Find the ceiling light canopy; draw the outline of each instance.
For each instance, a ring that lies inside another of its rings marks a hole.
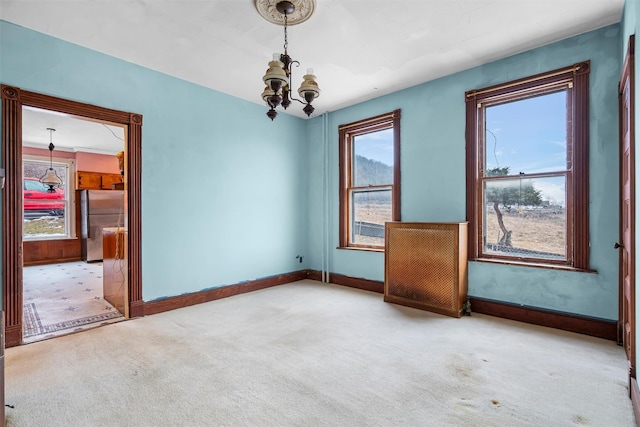
[[[308,69],[298,90],[298,94],[303,100],[294,97],[291,93],[291,73],[293,64],[300,66],[299,62],[292,59],[288,54],[288,36],[287,29],[288,25],[294,25],[306,21],[315,10],[315,0],[294,0],[290,1],[282,0],[256,0],[256,7],[261,16],[270,22],[284,26],[284,54],[274,53],[273,58],[269,63],[269,67],[263,77],[263,81],[266,85],[261,97],[270,108],[266,115],[272,120],[277,116],[276,108],[280,105],[285,109],[290,105],[292,100],[305,104],[303,110],[309,117],[315,110],[311,103],[321,93],[312,69]]]

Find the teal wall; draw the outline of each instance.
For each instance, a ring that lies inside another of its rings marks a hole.
[[[426,83],[316,118],[308,122],[309,150],[309,237],[310,268],[379,281],[384,280],[384,257],[382,253],[337,249],[338,241],[338,125],[402,108],[401,133],[402,221],[465,221],[465,91],[480,88],[563,67],[580,61],[591,60],[590,89],[590,205],[591,266],[598,274],[471,262],[469,269],[469,293],[473,296],[529,306],[612,320],[618,318],[618,253],[611,248],[618,237],[618,145],[617,84],[621,68],[619,54],[620,28],[617,24]],[[327,187],[329,191],[329,210],[323,210],[322,195]],[[329,226],[329,234],[323,235],[327,214]],[[314,248],[325,247],[325,252],[317,253]],[[330,240],[323,246],[322,242],[327,236]],[[327,150],[328,158],[322,156]]]
[[[273,123],[265,117],[263,107],[4,22],[0,21],[0,82],[43,93],[143,115],[142,225],[143,295],[145,301],[307,268],[383,281],[385,260],[381,253],[338,250],[338,130],[338,125],[402,108],[402,219],[406,221],[465,221],[465,119],[464,92],[569,65],[587,59],[591,60],[590,198],[591,267],[598,273],[590,274],[470,262],[470,294],[474,296],[612,320],[617,319],[618,258],[612,246],[618,237],[618,175],[617,84],[621,68],[621,36],[629,24],[610,26],[305,121],[282,113]],[[299,254],[305,257],[301,265],[294,257]]]
[[[143,115],[142,168],[142,260],[143,300],[150,300],[297,270],[307,267],[295,259],[296,255],[305,255],[306,193],[304,164],[300,161],[305,155],[305,121],[282,113],[273,123],[265,116],[266,108],[5,22],[0,20],[0,82],[27,90]]]

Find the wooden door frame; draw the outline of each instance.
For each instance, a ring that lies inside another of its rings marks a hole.
[[[22,220],[22,107],[28,106],[127,126],[125,149],[125,169],[127,180],[127,195],[128,234],[127,253],[128,262],[127,271],[129,312],[131,317],[144,316],[144,306],[142,298],[141,252],[141,171],[142,115],[128,112],[119,111],[27,91],[14,86],[0,85],[2,100],[2,125],[1,144],[2,166],[5,170],[5,186],[2,192],[2,297],[3,309],[6,313],[5,334],[6,348],[22,344],[22,316],[23,294],[22,271],[23,265]]]

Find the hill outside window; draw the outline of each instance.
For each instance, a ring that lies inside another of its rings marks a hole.
[[[400,221],[400,109],[389,113],[352,123],[339,126],[340,209],[340,248],[371,250],[384,250],[385,221]]]
[[[497,86],[466,92],[467,130],[467,218],[469,222],[469,259],[507,263],[521,263],[551,267],[587,270],[589,256],[588,195],[588,86],[589,61],[572,66]]]

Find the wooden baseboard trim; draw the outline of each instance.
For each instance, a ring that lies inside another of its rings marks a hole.
[[[470,297],[472,313],[474,312],[512,320],[574,332],[615,341],[617,340],[617,322],[549,311],[530,307],[525,307],[507,303],[478,298]],[[330,273],[328,278],[331,283],[380,293],[384,293],[384,282],[356,278],[338,274]],[[308,278],[314,280],[321,280],[322,272],[315,270],[308,270]]]
[[[144,301],[132,301],[129,305],[129,316],[130,318],[141,317],[145,315],[145,305]]]
[[[198,304],[266,288],[274,286],[293,282],[307,278],[307,270],[293,272],[269,277],[241,283],[205,290],[197,292],[150,301],[144,303],[143,311],[144,315],[150,315]]]
[[[22,265],[26,267],[29,266],[34,266],[52,264],[72,262],[82,261],[82,257],[69,257],[67,258],[63,258],[49,259],[33,261],[24,261]]]
[[[359,278],[333,273],[329,273],[329,282],[335,284],[379,293],[383,293],[384,289],[384,282],[377,281]],[[322,272],[315,270],[308,270],[307,279],[322,281]]]
[[[22,324],[18,325],[5,326],[5,348],[8,348],[21,345],[22,343]]]
[[[636,425],[640,425],[639,423],[640,419],[640,390],[636,378],[630,377],[629,387],[630,389],[630,396],[632,401],[632,405],[636,422]]]
[[[617,341],[617,322],[585,317],[522,306],[479,298],[470,297],[472,313],[479,313],[523,322],[592,336],[609,340]]]

